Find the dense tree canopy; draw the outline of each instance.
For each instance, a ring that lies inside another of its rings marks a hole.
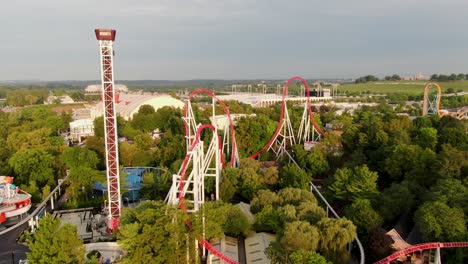
[[[27,255],[29,262],[34,263],[49,263],[54,264],[71,263],[85,263],[85,249],[82,240],[79,239],[77,232],[76,226],[66,223],[62,225],[60,218],[56,218],[52,215],[45,215],[39,222],[39,229],[32,235],[27,235],[28,239],[28,245],[31,251]]]

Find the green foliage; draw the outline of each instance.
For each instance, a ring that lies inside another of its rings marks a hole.
[[[432,150],[434,150],[437,144],[437,131],[435,128],[429,127],[422,127],[424,128],[420,128],[417,134],[416,139],[417,144],[423,148],[428,148]]]
[[[96,169],[99,162],[98,155],[93,151],[85,148],[73,147],[65,150],[62,155],[61,159],[70,170],[68,178],[70,198],[73,200],[87,198],[86,194],[91,190],[95,181],[104,182],[104,177],[100,171]]]
[[[302,249],[301,249],[291,253],[289,257],[292,264],[332,264],[331,262],[327,261],[327,259],[319,254],[313,251],[309,251]]]
[[[291,252],[302,249],[309,251],[315,251],[318,249],[320,237],[319,230],[314,226],[307,222],[303,221],[293,221],[295,222],[286,223],[283,234],[280,240],[280,242],[283,247],[287,252]]]
[[[395,82],[396,81],[385,82],[381,81],[377,83],[375,82],[360,83],[358,84],[346,84],[339,87],[340,93],[347,93],[362,94],[368,91],[372,94],[383,94],[402,93],[413,96],[421,96],[423,93],[424,84],[428,82],[424,81],[403,81]],[[468,91],[468,81],[454,81],[450,82],[440,82],[439,84],[443,87],[449,86],[455,90]]]
[[[41,149],[34,148],[34,149],[23,150],[15,153],[9,160],[9,164],[15,172],[19,177],[19,183],[26,183],[35,182],[41,187],[48,183],[53,184],[54,180],[54,171],[53,167],[54,163],[54,157],[45,151]]]
[[[267,205],[261,209],[261,211],[256,214],[255,215],[255,221],[254,226],[256,231],[260,232],[262,231],[273,232],[277,232],[281,230],[282,226],[283,223],[279,213],[272,205]]]
[[[466,220],[462,209],[458,208],[452,208],[441,202],[435,201],[437,202],[425,202],[415,213],[414,219],[420,228],[424,236],[425,241],[439,241],[443,242],[447,241],[460,241],[464,239],[467,234],[466,224]]]
[[[237,195],[246,200],[251,200],[254,194],[263,189],[276,185],[278,181],[278,172],[276,168],[261,168],[258,161],[251,159],[241,159],[239,168],[228,168],[223,171],[220,187],[221,198],[225,201],[228,201]]]
[[[193,234],[189,233],[190,240],[186,239],[187,230],[185,224],[187,217],[185,213],[172,207],[169,207],[161,201],[152,202],[146,202],[135,208],[127,208],[123,210],[120,224],[117,235],[119,245],[128,253],[122,262],[125,263],[183,263],[186,259],[186,243],[194,239]]]
[[[347,250],[346,246],[356,238],[356,226],[353,225],[353,223],[345,218],[338,219],[330,218],[324,218],[318,222],[317,225],[320,231],[320,248],[321,250],[327,258],[333,260],[334,262],[345,263],[349,256]]]
[[[441,202],[453,208],[460,208],[464,210],[465,214],[468,213],[468,186],[462,184],[461,180],[454,179],[448,178],[450,179],[439,179],[436,184],[431,187],[431,191],[427,200],[432,201],[436,201]]]
[[[377,180],[378,176],[377,172],[370,171],[366,165],[363,165],[352,169],[346,168],[341,168],[336,171],[333,177],[333,182],[327,187],[332,193],[334,198],[341,200],[352,201],[358,198],[362,198],[373,199],[377,193]]]
[[[61,160],[65,164],[70,168],[76,168],[81,166],[91,168],[96,168],[99,162],[99,159],[97,155],[94,151],[84,148],[76,147],[72,147],[67,149],[62,153]]]
[[[168,170],[163,171],[165,172],[159,173],[153,173],[149,172],[143,174],[142,184],[141,186],[140,193],[144,198],[152,200],[163,200],[167,194],[170,188],[172,181],[172,176]]]
[[[48,95],[49,94],[47,90],[43,89],[16,89],[14,90],[8,91],[7,96],[7,102],[9,106],[21,106],[38,104],[42,104],[46,99]]]
[[[325,155],[322,152],[321,148],[317,147],[312,148],[310,151],[305,151],[303,145],[293,145],[293,151],[296,158],[296,162],[310,174],[310,177],[318,176],[324,173],[329,170],[329,165]],[[339,147],[337,147],[332,145],[330,141],[328,141],[328,151],[333,152],[338,150],[335,149]]]
[[[76,227],[70,224],[62,224],[60,219],[50,215],[45,215],[39,222],[39,229],[32,235],[27,235],[28,239],[28,245],[31,251],[26,255],[30,263],[50,263],[54,264],[71,263],[84,263],[85,248],[77,233]]]
[[[257,231],[272,231],[276,233],[281,232],[284,224],[289,221],[300,220],[309,221],[313,223],[317,222],[320,218],[325,216],[325,212],[321,208],[317,206],[317,202],[314,196],[308,191],[295,188],[285,188],[280,190],[277,194],[268,190],[260,190],[251,201],[251,212],[255,214],[255,227]]]
[[[356,79],[355,82],[357,84],[361,83],[365,83],[375,81],[377,81],[380,80],[376,77],[372,75],[367,75],[363,77],[361,77]]]
[[[225,220],[223,226],[223,230],[226,235],[237,237],[241,235],[247,236],[248,232],[250,229],[250,225],[249,220],[246,214],[237,206],[227,205],[227,211],[225,215]]]
[[[369,200],[365,199],[357,199],[352,202],[351,206],[350,206],[345,209],[345,213],[346,217],[354,223],[358,229],[358,232],[362,234],[370,233],[373,230],[381,226],[383,222],[382,217],[373,209]]]
[[[303,170],[298,168],[295,164],[287,164],[287,165],[283,167],[281,172],[280,183],[281,187],[285,188],[288,187],[304,189],[308,189],[311,181],[312,181],[312,176],[308,173]]]
[[[237,122],[236,129],[236,138],[238,150],[241,157],[247,157],[253,154],[258,151],[266,144],[273,134],[277,126],[277,122],[273,121],[278,119],[272,119],[267,116],[259,113],[256,117],[244,117],[240,118]]]
[[[391,221],[398,217],[398,216],[409,212],[415,205],[415,194],[410,189],[409,184],[406,180],[401,183],[393,183],[390,187],[385,189],[381,195],[379,202],[380,205],[379,208],[380,213],[386,220]]]

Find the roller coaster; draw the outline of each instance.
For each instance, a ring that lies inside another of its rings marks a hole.
[[[219,199],[220,172],[224,165],[224,153],[230,157],[230,164],[234,167],[239,166],[239,159],[235,137],[234,125],[228,107],[209,90],[200,89],[191,93],[186,103],[183,120],[186,134],[187,152],[179,172],[173,176],[173,183],[166,199],[169,204],[176,205],[187,213],[196,212],[203,203],[207,195],[204,188],[206,178],[215,177],[215,199]],[[313,147],[320,139],[323,133],[314,118],[310,100],[310,90],[307,81],[297,75],[287,80],[283,90],[280,118],[279,123],[274,134],[265,146],[248,158],[258,158],[261,153],[271,150],[277,158],[286,157],[292,162],[297,165],[290,152],[290,147],[295,144],[308,144]],[[216,127],[211,124],[197,124],[190,101],[198,94],[206,94],[212,98],[212,114],[215,115],[215,103],[221,105],[229,120],[224,130],[223,140],[221,140]],[[294,133],[287,108],[286,99],[289,85],[295,81],[300,81],[305,87],[307,99],[304,105],[304,110],[298,132]],[[203,247],[226,263],[232,264],[238,263],[222,253],[209,243],[203,236],[197,239]],[[214,133],[206,151],[203,142],[200,138],[201,134],[205,129],[209,129]],[[340,218],[321,194],[316,186],[312,185],[311,191],[315,191],[324,202],[335,217]],[[364,252],[360,241],[356,238],[360,254],[360,263],[364,264]],[[191,223],[187,222],[187,226],[191,229]],[[189,167],[191,170],[188,174]]]

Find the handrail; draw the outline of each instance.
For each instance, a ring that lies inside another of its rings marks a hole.
[[[69,175],[68,171],[67,170],[67,175],[62,179],[64,180],[58,183],[58,184],[51,192],[36,208],[33,212],[24,219],[19,222],[16,224],[4,230],[0,231],[0,235],[6,234],[7,233],[17,228],[27,222],[33,217],[37,215],[43,207],[45,207],[50,198],[56,193],[61,186],[67,179]]]
[[[321,199],[326,205],[328,209],[332,212],[335,217],[339,219],[340,217],[334,210],[330,204],[328,202],[323,196],[315,185],[311,182],[310,181],[311,187],[311,192],[314,191],[318,194]],[[365,255],[363,246],[358,237],[356,236],[355,240],[359,248],[361,258],[360,259],[360,264],[364,264],[365,262]]]

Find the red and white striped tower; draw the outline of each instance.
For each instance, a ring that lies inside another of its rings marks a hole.
[[[100,48],[102,87],[102,95],[103,105],[106,154],[107,175],[108,195],[108,204],[109,214],[108,231],[111,232],[115,230],[118,226],[121,212],[121,202],[119,172],[118,141],[117,134],[117,124],[114,97],[113,60],[113,43],[115,39],[116,31],[111,29],[96,29],[95,31],[96,37],[99,42]]]

